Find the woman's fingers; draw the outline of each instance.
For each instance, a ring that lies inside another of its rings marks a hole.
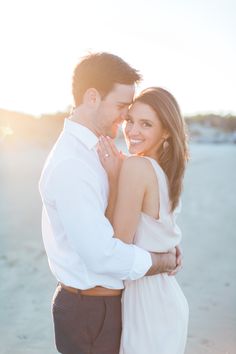
[[[112,152],[115,156],[119,156],[120,153],[119,153],[118,149],[117,149],[115,144],[113,140],[114,139],[112,139],[108,136],[104,139],[106,139],[106,141],[110,147],[110,148]]]
[[[120,157],[120,153],[117,148],[113,140],[108,135],[107,137],[101,136],[100,139],[102,147],[103,145],[103,150],[104,152],[110,154],[108,155],[113,155],[115,157]]]
[[[101,148],[101,150],[105,157],[108,157],[112,155],[113,153],[112,149],[110,145],[105,137],[101,136],[99,140],[99,144]]]
[[[103,166],[107,172],[108,174],[113,173],[117,170],[117,155],[115,155],[111,147],[111,146],[106,139],[107,138],[101,137],[100,136],[99,141],[98,147],[97,149],[100,160]]]
[[[100,160],[103,165],[104,162],[104,153],[102,148],[99,143],[97,150],[99,157]]]

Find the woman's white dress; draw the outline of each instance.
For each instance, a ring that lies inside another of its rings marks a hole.
[[[125,288],[122,298],[122,330],[120,354],[183,354],[185,349],[188,321],[188,305],[185,297],[174,276],[169,276],[166,274],[151,276],[146,276],[140,279],[133,281],[125,281]],[[156,252],[165,252],[179,244],[181,239],[181,233],[175,221],[176,217],[176,210],[173,214],[169,212],[169,200],[168,185],[165,173],[154,159],[148,158],[152,165],[156,173],[159,187],[160,201],[160,211],[158,220],[144,213],[141,214],[141,217],[135,237],[134,243],[140,247],[149,251]]]

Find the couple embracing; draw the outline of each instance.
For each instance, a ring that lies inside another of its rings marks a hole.
[[[52,304],[56,345],[61,354],[183,354],[186,342],[188,317],[188,304],[174,276],[182,265],[182,255],[179,247],[181,232],[176,223],[176,217],[179,207],[183,178],[188,154],[184,122],[175,98],[166,90],[156,87],[146,89],[134,98],[136,84],[140,79],[139,73],[119,57],[108,53],[95,53],[84,57],[75,69],[73,77],[73,92],[75,107],[70,117],[65,120],[64,128],[46,161],[39,183],[43,204],[42,227],[43,239],[51,270],[58,282]],[[114,141],[121,123],[130,156],[126,156],[116,148]]]

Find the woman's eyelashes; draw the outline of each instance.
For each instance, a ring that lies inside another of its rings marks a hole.
[[[152,124],[148,121],[143,121],[142,124],[143,127],[152,127]]]

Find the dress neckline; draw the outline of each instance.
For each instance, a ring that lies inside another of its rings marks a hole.
[[[159,164],[154,158],[147,156],[143,156],[144,159],[145,157],[148,161],[149,160],[156,175],[157,183],[159,190],[159,199],[160,197],[159,204],[159,216],[160,217],[156,218],[142,211],[141,212],[142,215],[147,217],[156,222],[160,223],[162,219],[163,213],[162,214],[163,208],[163,199],[161,187],[161,179],[164,179],[168,187],[167,180],[167,178],[165,173]],[[159,176],[159,172],[160,174],[160,179]]]

